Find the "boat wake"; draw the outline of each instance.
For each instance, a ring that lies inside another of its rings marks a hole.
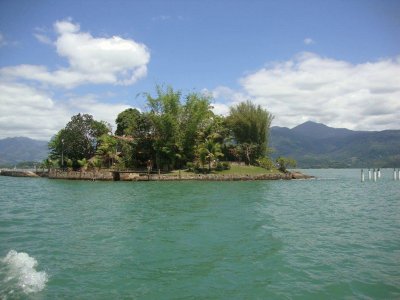
[[[10,250],[6,256],[0,260],[1,287],[0,292],[0,299],[7,299],[7,296],[15,297],[19,293],[29,294],[38,292],[44,289],[48,280],[48,276],[46,272],[36,270],[38,263],[36,259],[23,252],[18,252],[14,250]]]

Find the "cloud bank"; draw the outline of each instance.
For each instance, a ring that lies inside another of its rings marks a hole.
[[[70,90],[83,84],[94,85],[101,84],[124,85],[131,85],[147,74],[147,65],[150,60],[150,53],[146,46],[129,39],[124,39],[118,36],[107,38],[93,37],[90,33],[82,32],[79,25],[68,20],[55,22],[54,27],[57,37],[54,42],[42,32],[33,33],[37,40],[42,43],[53,45],[59,56],[67,60],[68,66],[50,71],[46,65],[30,65],[24,64],[0,68],[0,138],[19,136],[26,136],[38,139],[48,139],[64,126],[69,121],[71,116],[78,113],[88,113],[93,115],[96,120],[103,120],[113,125],[118,113],[129,107],[128,105],[119,103],[112,104],[102,102],[99,96],[88,95],[80,96],[74,96],[62,101],[60,96],[66,89]],[[5,43],[4,39],[0,34],[0,44]]]
[[[0,83],[0,102],[1,106],[0,115],[0,138],[20,136],[24,136],[41,140],[48,140],[57,132],[66,125],[72,116],[81,113],[86,113],[90,114],[97,120],[103,120],[113,125],[118,114],[131,106],[124,104],[111,104],[102,102],[97,97],[92,95],[80,96],[72,96],[66,101],[55,101],[47,91],[39,89],[22,84],[15,83],[9,84]]]
[[[68,120],[69,109],[63,105],[57,105],[51,98],[48,93],[26,85],[17,83],[0,83],[0,102],[1,106],[0,115],[0,138],[20,136],[25,136],[37,139],[47,139],[63,127]]]
[[[58,55],[67,59],[68,66],[64,68],[60,68],[54,71],[50,71],[46,66],[38,65],[22,65],[7,67],[0,69],[0,76],[4,79],[14,80],[19,79],[30,80],[66,88],[73,88],[80,85],[87,84],[108,84],[131,85],[141,78],[145,77],[147,73],[147,65],[150,60],[150,55],[149,51],[145,45],[129,39],[124,39],[118,36],[114,36],[110,38],[97,38],[88,33],[80,31],[80,26],[70,21],[59,21],[54,24],[54,28],[57,34],[57,38],[54,44]],[[42,43],[49,43],[50,39],[42,34],[35,33],[35,37]]]
[[[354,64],[344,61],[327,58],[311,53],[302,53],[287,61],[270,64],[261,69],[246,75],[239,80],[242,90],[234,91],[226,87],[219,87],[213,92],[219,102],[224,101],[226,106],[232,105],[238,102],[237,99],[249,99],[269,110],[275,117],[273,125],[292,127],[309,120],[320,122],[335,127],[344,127],[357,130],[371,130],[400,129],[400,57],[384,59],[374,62],[368,62],[360,64]],[[217,95],[225,88],[225,95]]]

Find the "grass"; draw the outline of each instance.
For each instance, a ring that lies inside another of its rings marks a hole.
[[[236,165],[231,165],[231,169],[227,170],[212,172],[216,174],[227,175],[259,175],[264,174],[279,173],[279,171],[275,170],[269,170],[256,166]]]
[[[221,171],[212,170],[210,174],[223,175],[254,175],[271,174],[275,174],[280,173],[277,169],[269,170],[256,166],[251,166],[232,164],[230,169]],[[198,173],[196,173],[185,170],[181,170],[181,177],[194,175]],[[176,176],[179,174],[179,170],[174,170],[169,173],[164,175]]]

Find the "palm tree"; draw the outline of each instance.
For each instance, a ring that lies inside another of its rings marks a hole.
[[[210,139],[206,139],[204,143],[200,144],[198,151],[202,163],[206,161],[208,162],[209,170],[210,172],[211,170],[211,162],[219,157],[223,157],[223,153],[221,151],[221,145],[218,143]]]
[[[108,166],[110,168],[114,162],[118,161],[119,158],[116,147],[117,146],[117,142],[115,138],[107,134],[100,137],[100,144],[97,149],[96,154],[96,156],[100,157],[102,161],[104,161]]]

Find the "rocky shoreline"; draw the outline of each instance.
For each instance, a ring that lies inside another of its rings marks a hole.
[[[0,173],[1,176],[21,177],[41,177],[35,172],[31,171],[13,170],[1,170]]]
[[[304,179],[310,179],[315,177],[298,172],[276,173],[253,175],[248,174],[244,175],[200,174],[184,174],[184,172],[175,175],[167,174],[151,174],[134,172],[102,170],[88,171],[63,171],[55,169],[48,172],[39,172],[16,170],[1,170],[0,175],[4,176],[23,177],[47,177],[51,179],[82,180],[99,181],[243,181],[266,180],[281,180]]]

